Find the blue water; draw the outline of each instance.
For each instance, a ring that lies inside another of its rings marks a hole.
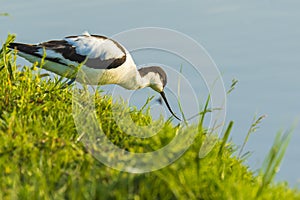
[[[61,38],[67,35],[80,34],[86,30],[92,33],[110,36],[125,30],[138,27],[153,26],[169,28],[185,33],[203,45],[218,66],[223,75],[224,81],[227,89],[230,85],[232,78],[239,79],[238,87],[228,97],[227,121],[231,120],[235,122],[232,135],[232,140],[236,145],[241,145],[254,116],[264,114],[268,115],[256,133],[252,135],[246,147],[246,151],[252,152],[252,156],[247,160],[247,164],[254,170],[258,169],[272,144],[278,130],[290,128],[300,117],[300,81],[299,77],[300,71],[300,36],[300,2],[295,0],[272,0],[237,1],[233,0],[193,1],[173,1],[175,0],[141,2],[136,0],[95,1],[55,0],[49,1],[29,0],[25,1],[17,0],[0,0],[0,12],[8,12],[10,17],[0,17],[0,42],[4,41],[8,33],[17,33],[17,41],[35,43],[51,39]],[[300,148],[297,144],[300,140],[300,130],[298,125],[294,131],[293,136],[280,170],[276,178],[277,181],[286,180],[293,186],[299,186],[300,180]]]

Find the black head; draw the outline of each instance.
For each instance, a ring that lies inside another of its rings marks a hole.
[[[168,102],[164,92],[164,87],[166,86],[167,82],[167,76],[165,72],[161,67],[155,66],[150,66],[152,67],[148,67],[142,68],[138,70],[142,78],[148,76],[149,76],[149,84],[148,86],[152,88],[154,90],[158,92],[159,92],[167,107],[173,116],[177,119],[181,121],[180,118],[177,117],[172,110]]]
[[[150,67],[145,67],[138,70],[140,75],[142,78],[148,76],[149,76],[148,81],[149,79],[149,85],[147,85],[156,91],[159,92],[163,91],[163,89],[167,83],[167,76],[165,72],[161,67],[156,66],[152,66]]]

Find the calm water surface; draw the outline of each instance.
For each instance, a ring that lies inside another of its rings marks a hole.
[[[225,84],[228,88],[233,78],[239,79],[238,88],[228,97],[228,105],[227,120],[235,120],[232,138],[233,142],[240,146],[255,114],[264,114],[268,115],[258,131],[252,135],[246,147],[246,151],[251,151],[252,155],[247,162],[254,171],[259,168],[271,145],[278,130],[290,128],[300,116],[300,77],[300,55],[300,1],[292,0],[260,0],[246,2],[214,0],[210,1],[176,1],[172,0],[160,1],[150,1],[141,3],[137,0],[95,1],[57,0],[49,1],[29,0],[25,1],[17,0],[0,0],[0,12],[8,12],[10,17],[0,17],[0,42],[4,41],[8,33],[16,33],[18,41],[34,43],[51,39],[61,38],[67,35],[80,34],[86,30],[95,34],[103,34],[109,36],[132,28],[150,26],[170,28],[187,34],[203,45],[217,64],[223,75]],[[280,170],[276,178],[278,180],[287,180],[291,185],[299,187],[300,175],[299,171],[300,167],[300,130],[298,126],[295,131]],[[172,65],[175,61],[166,61],[167,55],[164,60],[156,61]],[[150,55],[144,60],[151,59]]]

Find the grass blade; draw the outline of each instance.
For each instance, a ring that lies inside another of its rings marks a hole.
[[[280,164],[283,158],[286,151],[292,135],[292,130],[287,130],[282,136],[282,132],[278,132],[272,147],[271,148],[268,155],[264,161],[263,165],[260,171],[261,181],[261,185],[256,195],[258,197],[261,195],[264,190],[273,180],[275,176],[279,169]]]
[[[264,115],[260,116],[256,121],[256,117],[253,118],[253,121],[249,129],[242,145],[238,155],[238,158],[241,158],[241,155],[245,146],[248,141],[251,134],[252,133],[253,133],[259,128],[258,124],[259,125],[263,119],[267,117],[266,115]]]
[[[234,123],[233,121],[230,121],[228,126],[224,134],[221,145],[219,151],[218,155],[221,156],[224,148],[227,142],[232,128]]]

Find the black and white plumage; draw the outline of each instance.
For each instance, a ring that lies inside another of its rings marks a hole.
[[[88,84],[95,85],[117,84],[129,90],[135,90],[147,87],[150,87],[154,90],[160,93],[172,115],[176,118],[180,120],[172,111],[165,96],[164,89],[167,82],[167,75],[161,67],[157,66],[151,66],[137,69],[135,64],[130,54],[122,45],[115,41],[104,36],[92,35],[85,33],[83,35],[75,36],[68,36],[61,40],[53,40],[35,45],[18,43],[9,43],[9,49],[16,49],[19,55],[31,62],[40,62],[45,55],[45,58],[43,68],[57,74],[71,79],[75,79],[80,82],[86,82],[87,80],[81,80],[80,77],[76,77],[77,67],[81,64],[80,70],[82,70],[88,79]]]

